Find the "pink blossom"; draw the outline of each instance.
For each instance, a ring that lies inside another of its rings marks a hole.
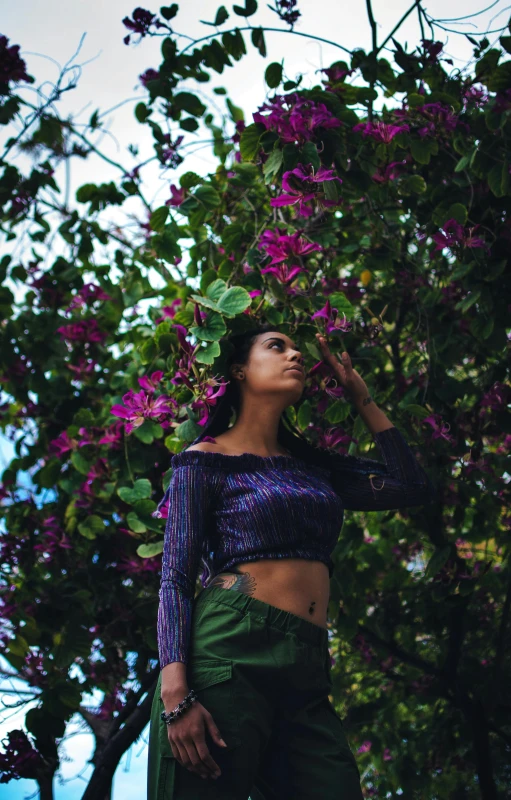
[[[208,379],[201,387],[200,396],[191,403],[192,410],[200,412],[200,416],[197,422],[200,426],[206,424],[210,414],[210,407],[216,406],[218,398],[225,393],[228,382],[215,379]]]
[[[172,206],[179,207],[186,197],[186,188],[179,188],[172,183],[170,187],[171,193],[171,198],[165,202],[165,206]]]
[[[149,68],[143,74],[139,75],[139,79],[143,85],[146,89],[148,82],[160,79],[160,75],[159,71]]]
[[[482,239],[478,238],[472,234],[481,226],[478,224],[471,228],[465,233],[463,226],[453,218],[445,222],[440,232],[433,235],[432,238],[436,244],[433,252],[441,251],[445,248],[453,249],[459,246],[471,248],[486,248],[486,244]]]
[[[338,312],[337,308],[332,308],[329,299],[327,299],[325,306],[316,312],[311,316],[311,320],[320,318],[325,320],[324,327],[325,334],[338,333],[346,333],[352,331],[352,323],[348,321],[343,311],[344,320],[338,319]]]
[[[444,422],[438,414],[434,414],[424,418],[422,422],[429,424],[432,429],[431,440],[442,438],[453,445],[455,441],[454,437],[448,434],[450,427],[449,423]]]
[[[296,265],[291,267],[282,263],[277,266],[269,266],[260,270],[262,274],[271,273],[281,284],[287,285],[291,283],[299,273],[309,271],[299,265]]]
[[[380,143],[390,143],[396,135],[404,131],[409,131],[409,127],[407,124],[399,126],[378,121],[376,122],[363,122],[359,123],[353,127],[352,131],[360,131],[364,137],[370,136]]]
[[[116,404],[110,409],[110,413],[127,420],[125,427],[126,433],[129,434],[133,429],[141,426],[146,419],[150,419],[161,423],[163,427],[169,427],[170,423],[165,419],[165,415],[173,415],[177,408],[178,404],[173,397],[160,396],[155,399],[152,391],[147,394],[142,390],[136,394],[132,389],[122,397],[124,405]]]
[[[276,198],[271,198],[270,205],[274,207],[279,207],[298,204],[298,214],[307,217],[313,215],[313,208],[308,204],[317,198],[323,206],[338,205],[336,201],[327,200],[324,196],[319,185],[326,181],[336,180],[342,184],[342,180],[338,177],[333,175],[333,170],[328,170],[322,167],[316,172],[311,164],[305,166],[300,163],[295,169],[285,172],[282,179],[282,187],[285,193]]]
[[[260,106],[258,112],[253,113],[253,121],[264,125],[267,130],[275,131],[283,142],[296,142],[301,144],[312,139],[318,128],[335,128],[341,126],[341,121],[334,116],[323,103],[317,103],[301,96],[297,92],[284,95],[275,95],[271,102]],[[269,115],[262,115],[262,111],[269,111]]]
[[[279,263],[290,258],[304,256],[316,251],[321,251],[324,249],[318,244],[313,242],[309,242],[297,232],[292,235],[282,235],[279,231],[275,232],[267,229],[262,235],[258,248],[266,251],[267,256],[273,256],[269,266]]]
[[[362,745],[358,748],[357,753],[361,754],[362,753],[368,752],[370,751],[372,746],[372,742],[368,740],[367,740],[362,743]]]
[[[57,332],[61,335],[62,338],[71,341],[90,343],[103,343],[109,335],[105,332],[100,330],[96,319],[89,319],[83,320],[57,328]]]
[[[159,370],[152,373],[150,378],[143,376],[142,378],[138,378],[138,382],[141,387],[150,393],[154,392],[158,388],[157,384],[160,383],[164,375],[163,371]]]

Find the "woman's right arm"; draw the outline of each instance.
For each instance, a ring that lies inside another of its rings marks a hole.
[[[204,541],[206,537],[212,500],[220,480],[218,471],[201,467],[200,463],[175,466],[167,492],[169,509],[165,529],[157,626],[157,633],[161,678],[161,696],[166,712],[173,710],[189,692],[186,670],[190,640],[191,622],[196,579]],[[205,778],[218,776],[219,768],[211,756],[205,740],[205,732],[207,728],[215,743],[225,746],[211,714],[196,700],[181,717],[168,726],[169,742],[176,758],[182,765]]]

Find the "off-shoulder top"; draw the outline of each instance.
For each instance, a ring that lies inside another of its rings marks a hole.
[[[306,461],[292,455],[262,456],[250,453],[234,455],[185,449],[172,457],[170,483],[153,516],[166,517],[157,626],[157,634],[160,668],[174,661],[187,662],[192,608],[199,565],[202,564],[201,584],[205,588],[214,575],[239,563],[265,559],[300,558],[325,562],[332,576],[333,563],[330,557],[341,531],[345,509],[375,511],[421,505],[432,500],[433,486],[405,439],[395,426],[371,435],[385,462],[349,455],[342,457],[340,481],[337,477],[334,491],[330,469],[311,465]]]

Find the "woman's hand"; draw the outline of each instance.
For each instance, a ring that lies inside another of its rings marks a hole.
[[[168,727],[168,737],[171,748],[176,759],[181,765],[205,778],[211,777],[216,779],[220,776],[221,770],[210,754],[205,739],[205,732],[207,728],[214,742],[222,747],[226,746],[212,716],[202,704],[195,700],[192,705],[183,716],[171,723]]]
[[[367,386],[362,378],[357,371],[353,368],[349,354],[345,351],[342,355],[342,361],[340,362],[337,357],[332,354],[328,346],[325,337],[318,333],[316,334],[324,361],[329,364],[336,378],[342,387],[347,391],[350,396],[352,401],[356,401],[359,397],[365,397],[369,395],[369,391]]]

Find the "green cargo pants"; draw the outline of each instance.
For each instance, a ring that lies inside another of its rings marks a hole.
[[[164,706],[160,696],[161,674],[155,691],[150,724],[148,764],[148,800],[309,800],[316,797],[326,800],[362,800],[359,770],[346,738],[343,725],[328,697],[332,687],[327,631],[309,621],[242,593],[214,586],[202,590],[194,600],[187,678],[189,687],[195,689],[200,703],[210,712],[228,747],[217,746],[206,729],[206,743],[221,772],[219,779],[204,779],[182,766],[173,756],[166,724],[159,718]]]

